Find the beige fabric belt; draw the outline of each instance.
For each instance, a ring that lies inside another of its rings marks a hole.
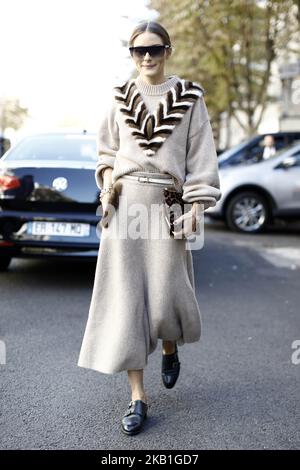
[[[145,176],[139,175],[141,176],[135,175],[124,175],[121,177],[125,178],[134,179],[141,182],[152,183],[169,184],[173,184],[174,182],[173,178],[164,177],[160,178]]]

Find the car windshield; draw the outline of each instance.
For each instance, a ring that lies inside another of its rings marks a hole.
[[[251,147],[247,146],[247,143],[242,143],[225,152],[220,156],[218,161],[221,168],[227,165],[245,165],[261,163],[267,160],[272,160],[277,158],[281,155],[288,151],[299,144],[299,140],[295,140],[287,144],[283,145],[283,141],[276,144],[280,147],[266,159],[263,158],[263,140],[254,143]]]
[[[220,154],[219,158],[218,156],[218,161],[222,163],[223,162],[225,161],[235,153],[242,149],[243,148],[247,145],[247,142],[244,142],[243,140],[243,142],[227,150]]]
[[[270,156],[268,159],[269,160],[276,158],[283,154],[284,154],[288,151],[294,148],[296,152],[296,149],[299,145],[299,140],[297,140],[282,148],[278,150],[277,150],[275,154]]]
[[[40,160],[77,161],[97,161],[97,151],[96,138],[94,138],[89,135],[63,134],[64,135],[32,136],[24,138],[15,146],[10,150],[5,159],[10,160],[32,160],[36,161]]]

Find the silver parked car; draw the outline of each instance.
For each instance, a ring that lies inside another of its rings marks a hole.
[[[235,231],[255,233],[261,231],[276,218],[300,220],[300,144],[298,143],[287,148],[281,150],[267,160],[249,165],[230,166],[219,169],[222,196],[215,206],[207,209],[204,213],[212,218],[224,220],[229,228]]]

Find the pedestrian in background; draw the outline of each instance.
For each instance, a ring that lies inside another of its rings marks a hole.
[[[272,135],[266,135],[263,142],[264,148],[262,159],[265,160],[276,154],[276,149],[274,139]]]

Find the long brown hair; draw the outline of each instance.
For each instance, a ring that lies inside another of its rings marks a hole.
[[[170,45],[171,47],[171,41],[168,33],[164,27],[160,24],[154,21],[142,21],[135,27],[132,33],[128,42],[128,47],[129,47],[133,46],[135,38],[140,34],[146,31],[148,31],[156,34],[161,37],[162,40],[164,45]]]

